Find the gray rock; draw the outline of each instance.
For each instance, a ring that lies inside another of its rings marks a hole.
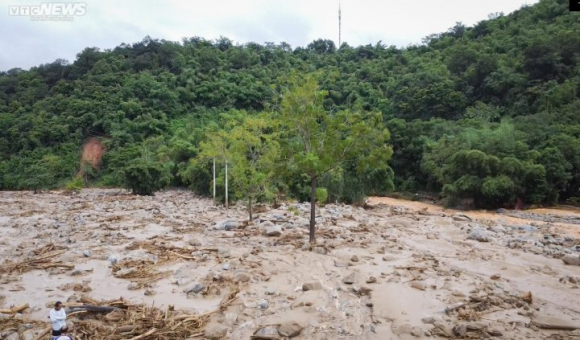
[[[580,255],[576,254],[568,254],[564,256],[563,255],[562,259],[565,264],[570,265],[580,266]]]
[[[92,254],[91,250],[84,250],[83,252],[83,256],[86,257],[91,257],[92,255]]]
[[[357,255],[353,255],[351,258],[351,261],[354,262],[359,262],[359,259]]]
[[[416,289],[422,290],[426,290],[427,288],[427,286],[425,282],[421,281],[412,281],[410,286]]]
[[[316,282],[303,283],[302,290],[305,291],[314,290],[318,290],[322,289],[322,286],[320,282],[316,281]]]
[[[198,239],[196,238],[191,238],[190,240],[189,238],[188,244],[195,247],[202,246],[202,242]]]
[[[223,270],[230,270],[231,268],[231,264],[229,263],[225,263],[222,267]]]
[[[260,225],[261,228],[266,228],[271,227],[276,225],[272,222],[267,220],[260,223]]]
[[[421,319],[422,322],[426,324],[433,324],[437,321],[435,317],[429,316],[431,317],[425,317]]]
[[[477,228],[473,230],[468,234],[467,239],[471,240],[475,240],[481,242],[490,242],[494,240],[494,239],[485,229]]]
[[[318,254],[325,255],[329,252],[325,249],[327,248],[321,247],[315,247],[311,250],[314,252]]]
[[[268,288],[265,292],[266,295],[274,295],[276,292],[274,288]]]
[[[269,306],[269,304],[267,300],[264,299],[260,300],[257,304],[258,308],[263,309],[267,309]]]
[[[108,261],[109,261],[111,265],[115,265],[118,261],[119,260],[119,256],[116,254],[112,254],[108,257]]]
[[[26,330],[26,331],[22,333],[22,339],[27,340],[33,340],[35,337],[35,332],[32,330]]]
[[[226,336],[228,329],[227,327],[221,324],[214,321],[213,321],[208,324],[207,324],[205,328],[204,333],[205,338],[212,340],[218,340]]]
[[[220,230],[224,230],[228,231],[236,229],[240,227],[240,223],[234,220],[225,220],[217,223],[216,228],[216,229]]]
[[[4,339],[8,340],[20,340],[20,337],[18,333],[16,332],[14,333],[13,333],[9,335]]]
[[[139,288],[139,287],[138,283],[132,282],[128,284],[127,289],[130,290],[138,290]]]
[[[262,339],[279,339],[278,330],[275,326],[268,326],[260,329],[254,333],[254,337],[251,338]]]
[[[299,324],[297,322],[287,321],[288,322],[284,322],[278,326],[277,330],[280,335],[289,338],[295,337],[299,335],[303,329],[303,327]]]
[[[186,292],[187,294],[192,293],[199,293],[205,289],[205,287],[204,285],[200,283],[196,283],[190,288],[186,290]]]
[[[249,274],[244,272],[238,272],[234,277],[234,281],[237,282],[241,282],[246,283],[244,282],[249,282],[251,278]]]
[[[507,213],[507,210],[503,208],[500,208],[496,210],[496,213],[500,214]]]
[[[282,230],[281,226],[276,225],[272,225],[274,226],[267,227],[264,232],[264,235],[272,237],[280,236],[282,234]]]
[[[350,274],[343,278],[342,282],[346,284],[353,284],[355,281],[355,273],[350,273]]]

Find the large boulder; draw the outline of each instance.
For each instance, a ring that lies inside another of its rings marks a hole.
[[[568,254],[564,256],[563,255],[562,259],[565,264],[571,265],[580,266],[580,255],[576,254]]]

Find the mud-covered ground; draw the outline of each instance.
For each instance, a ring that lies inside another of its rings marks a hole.
[[[292,335],[294,339],[400,339],[431,338],[574,339],[580,335],[580,304],[580,212],[572,210],[543,210],[520,212],[457,212],[419,203],[383,198],[371,198],[369,208],[329,204],[317,210],[317,246],[308,246],[308,204],[287,203],[276,209],[260,205],[253,221],[248,224],[246,208],[236,205],[228,211],[186,191],[166,191],[149,198],[132,196],[121,190],[88,189],[72,196],[62,193],[0,192],[0,310],[0,339],[32,339],[48,324],[23,322],[16,330],[1,326],[13,318],[46,322],[49,308],[58,299],[75,306],[88,298],[96,301],[123,298],[132,303],[179,310],[192,314],[213,311],[234,286],[241,290],[224,312],[214,313],[199,338],[248,339],[252,337],[274,339]],[[9,314],[9,309],[27,303],[30,307],[15,315]],[[77,315],[67,321],[74,326]]]

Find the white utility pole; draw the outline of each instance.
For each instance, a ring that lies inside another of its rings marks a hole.
[[[215,158],[213,158],[213,195],[214,205],[216,205],[217,204],[216,199],[216,169]]]
[[[228,202],[228,164],[226,160],[225,167],[225,201],[226,209],[230,208],[229,207]]]

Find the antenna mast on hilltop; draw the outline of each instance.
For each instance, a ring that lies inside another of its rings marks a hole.
[[[339,1],[338,19],[339,27],[339,41],[338,48],[340,48],[341,44],[341,4],[340,0]]]

